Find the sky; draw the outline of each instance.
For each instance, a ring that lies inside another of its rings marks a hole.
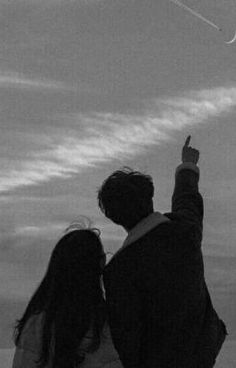
[[[105,249],[114,253],[121,246],[126,232],[108,221],[98,209],[96,195],[99,187],[107,176],[120,167],[129,166],[153,176],[155,187],[155,209],[162,212],[170,211],[175,169],[181,162],[181,148],[188,134],[192,135],[191,145],[200,150],[200,190],[203,196],[205,208],[203,248],[206,278],[215,308],[227,325],[230,340],[236,339],[236,186],[235,162],[236,158],[236,76],[235,69],[236,43],[228,45],[224,42],[232,38],[235,32],[236,7],[234,0],[185,0],[185,4],[196,10],[223,29],[219,32],[168,0],[0,0],[0,207],[0,332],[0,348],[11,348],[11,326],[15,319],[20,317],[29,299],[45,272],[51,251],[67,226],[80,215],[88,216],[101,231]]]

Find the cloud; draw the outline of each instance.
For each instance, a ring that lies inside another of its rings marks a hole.
[[[0,88],[4,87],[9,87],[34,90],[61,90],[70,91],[74,90],[74,87],[67,86],[65,83],[58,81],[54,81],[46,79],[42,79],[30,78],[21,73],[13,72],[9,72],[11,71],[5,72],[1,71],[0,74]]]
[[[56,223],[52,224],[42,225],[34,225],[20,226],[14,229],[15,235],[18,239],[21,237],[35,238],[39,238],[39,236],[43,236],[47,238],[49,237],[49,238],[54,236],[57,234],[61,234],[62,236],[64,229],[65,229],[67,224],[65,223],[54,224]]]
[[[115,160],[142,154],[152,147],[173,139],[172,134],[176,131],[181,131],[188,127],[208,123],[212,117],[217,118],[220,114],[230,112],[236,105],[236,88],[218,88],[209,90],[191,91],[179,97],[160,98],[147,102],[147,105],[140,114],[119,114],[94,112],[86,114],[68,115],[68,130],[65,137],[60,138],[56,143],[52,140],[51,146],[47,142],[47,148],[28,154],[27,159],[8,169],[2,170],[0,177],[0,192],[8,191],[18,187],[42,183],[55,178],[68,178],[82,170]],[[71,118],[82,130],[70,130],[69,125]]]

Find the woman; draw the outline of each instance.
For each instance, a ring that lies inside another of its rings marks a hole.
[[[21,319],[17,321],[14,339],[16,347],[13,363],[13,368],[94,368],[98,367],[115,368],[121,368],[122,366],[112,342],[107,321],[105,302],[101,282],[101,276],[106,257],[99,237],[100,233],[97,229],[83,228],[75,223],[66,230],[66,234],[61,238],[53,250],[45,276],[31,299]]]

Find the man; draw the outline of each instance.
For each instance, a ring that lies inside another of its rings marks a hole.
[[[199,151],[189,146],[191,137],[189,135],[182,150],[182,164],[177,167],[175,177],[175,186],[172,198],[172,212],[163,214],[153,211],[153,199],[154,189],[151,177],[126,169],[115,172],[105,180],[98,193],[98,201],[101,209],[110,220],[124,227],[128,235],[123,245],[104,269],[104,279],[112,338],[121,360],[125,368],[212,368],[227,333],[224,323],[218,316],[213,308],[204,277],[204,268],[201,248],[203,213],[203,200],[198,190],[199,172],[197,165],[199,158]]]

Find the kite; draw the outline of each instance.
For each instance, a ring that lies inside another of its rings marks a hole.
[[[236,31],[235,34],[232,40],[228,41],[224,41],[226,42],[224,43],[231,44],[236,41]]]
[[[194,16],[200,19],[209,25],[216,29],[220,32],[222,32],[222,28],[221,28],[211,21],[203,16],[201,14],[194,10],[189,7],[178,0],[169,0],[178,6],[182,8],[190,13]],[[235,34],[233,38],[229,41],[223,41],[227,44],[231,44],[235,42],[236,40],[236,31]]]

